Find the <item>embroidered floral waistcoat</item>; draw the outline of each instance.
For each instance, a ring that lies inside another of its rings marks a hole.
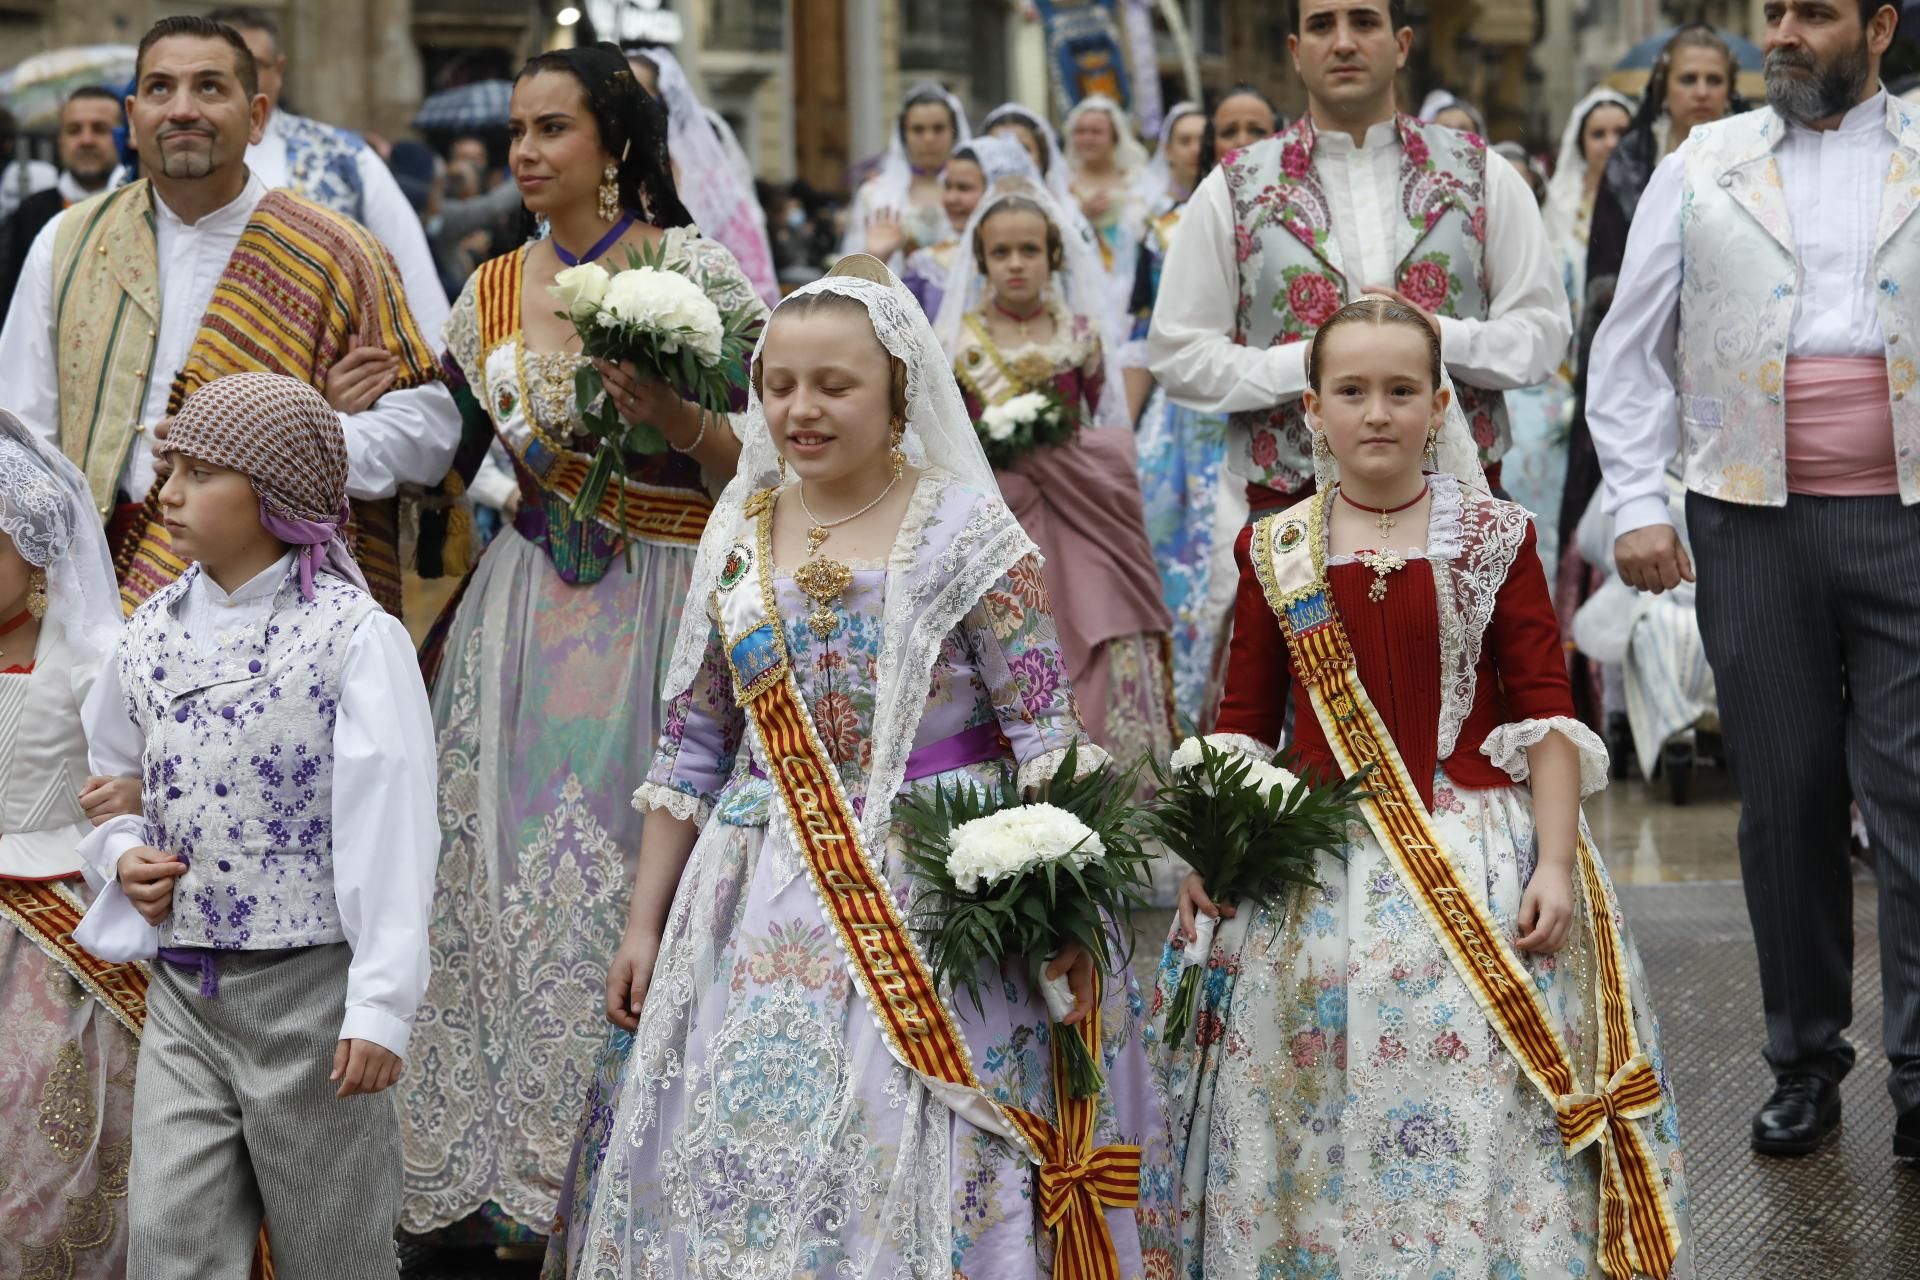
[[[1330,205],[1312,162],[1318,133],[1305,115],[1286,132],[1227,155],[1222,164],[1234,210],[1240,283],[1234,340],[1260,349],[1307,340],[1325,320],[1375,282],[1349,277],[1339,263]],[[1396,288],[1438,315],[1485,319],[1490,295],[1484,257],[1486,144],[1479,137],[1400,116],[1395,119],[1402,147],[1400,205],[1396,228]],[[1299,399],[1272,408],[1230,415],[1228,465],[1240,477],[1285,493],[1303,492],[1312,481],[1311,437]],[[1485,461],[1504,454],[1510,435],[1502,394],[1456,381],[1460,402]]]
[[[283,949],[344,940],[335,898],[331,837],[334,726],[348,641],[363,619],[378,607],[371,596],[326,573],[314,577],[315,599],[302,602],[297,572],[282,583],[267,620],[206,653],[184,629],[174,611],[201,570],[197,565],[134,612],[122,641],[121,675],[133,719],[144,735],[144,803],[148,843],[183,857],[189,868],[176,882],[173,913],[163,928],[162,945],[240,950]]]
[[[1687,144],[1681,217],[1683,255],[1676,380],[1683,436],[1684,474],[1688,489],[1723,501],[1782,507],[1786,502],[1784,369],[1801,274],[1774,148],[1784,133],[1785,123],[1769,109],[1761,109],[1695,129]],[[1918,315],[1903,291],[1920,278],[1920,221],[1909,217],[1920,203],[1920,119],[1907,104],[1888,96],[1888,126],[1897,141],[1883,188],[1871,279],[1883,334],[1902,502],[1920,502],[1920,403],[1913,398]]]

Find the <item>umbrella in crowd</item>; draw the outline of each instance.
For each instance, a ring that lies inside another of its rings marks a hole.
[[[492,79],[472,83],[434,93],[425,99],[412,121],[412,126],[419,130],[460,130],[504,127],[508,121],[512,82],[504,79]]]
[[[63,48],[31,56],[0,78],[0,92],[21,128],[30,130],[55,125],[65,99],[78,88],[97,85],[115,87],[127,83],[135,73],[136,49],[133,45],[104,44]]]
[[[1617,62],[1605,81],[1606,85],[1621,92],[1636,95],[1644,93],[1649,74],[1660,53],[1678,29],[1669,28],[1634,44]],[[1737,90],[1752,101],[1764,97],[1763,52],[1750,39],[1728,30],[1716,28],[1715,32],[1733,53],[1739,68]]]

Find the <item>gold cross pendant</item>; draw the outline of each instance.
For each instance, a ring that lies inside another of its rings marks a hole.
[[[1377,527],[1383,538],[1389,535],[1395,526],[1395,522],[1391,513],[1385,510],[1377,512]]]

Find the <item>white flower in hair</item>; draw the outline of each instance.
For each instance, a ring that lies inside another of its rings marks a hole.
[[[1007,809],[962,824],[952,830],[946,868],[956,887],[973,893],[1019,875],[1043,863],[1069,857],[1078,868],[1106,855],[1101,838],[1070,812],[1044,802]]]
[[[719,359],[723,336],[723,323],[717,306],[693,280],[676,272],[640,267],[616,273],[611,279],[601,302],[600,324],[607,327],[623,325],[650,331],[659,337],[663,351],[675,353],[682,344],[691,347],[704,363],[711,365]]]
[[[557,273],[548,291],[571,316],[577,319],[589,319],[598,311],[609,287],[611,277],[605,269],[596,263],[586,263],[566,268]]]

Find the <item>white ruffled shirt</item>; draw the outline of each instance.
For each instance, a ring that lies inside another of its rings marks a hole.
[[[352,952],[340,1039],[368,1039],[404,1057],[429,974],[428,927],[440,841],[437,813],[437,757],[431,712],[410,638],[399,620],[376,608],[357,628],[346,646],[334,736],[332,847],[334,885],[341,922]],[[78,850],[83,871],[98,896],[75,936],[95,954],[114,962],[156,955],[160,930],[142,919],[120,889],[116,872],[121,855],[146,843],[144,818],[123,814],[92,830]],[[179,606],[182,630],[212,649],[264,622],[292,565],[291,552],[229,595],[205,573],[197,575]],[[106,776],[143,775],[144,736],[130,716],[117,652],[104,664],[82,709],[92,773]]]

